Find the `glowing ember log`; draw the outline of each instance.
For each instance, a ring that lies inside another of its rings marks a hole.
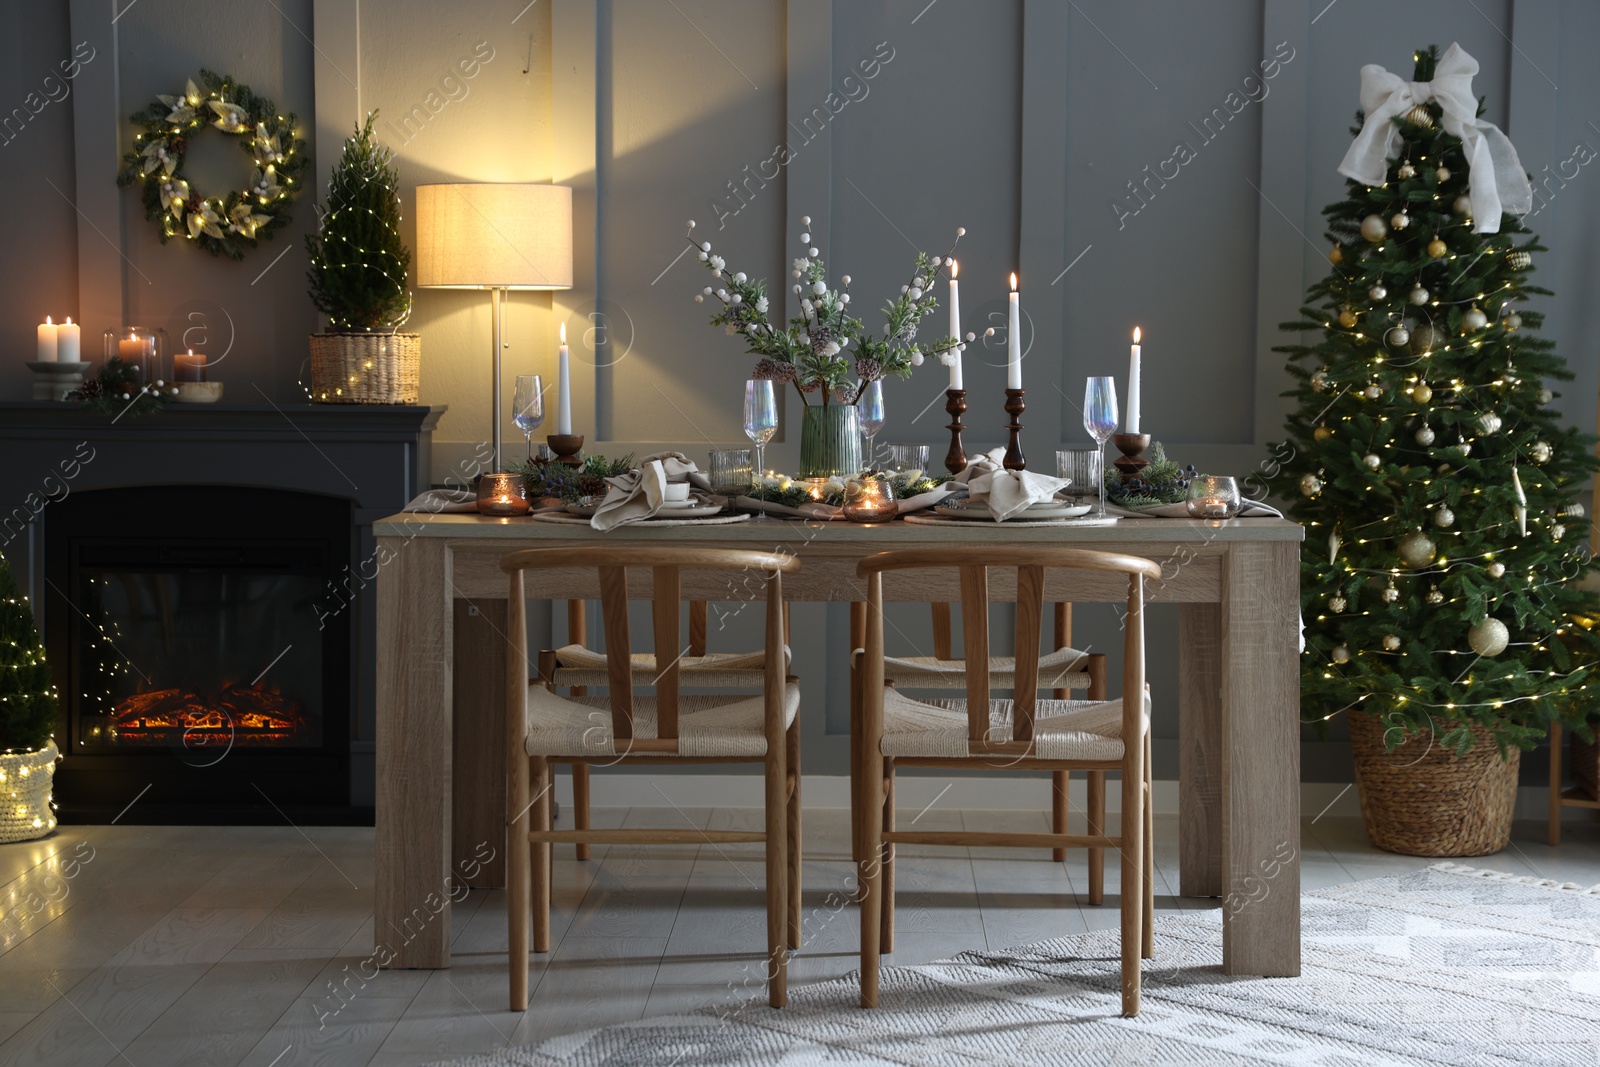
[[[135,694],[117,703],[113,733],[117,743],[132,745],[184,744],[195,748],[209,744],[244,746],[273,746],[291,744],[307,729],[308,721],[298,700],[267,690],[230,684],[211,697],[186,688],[169,688]]]

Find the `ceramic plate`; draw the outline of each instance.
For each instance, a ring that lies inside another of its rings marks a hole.
[[[1088,514],[1092,509],[1092,505],[1078,505],[1057,501],[1046,501],[1033,504],[1012,518],[1033,520],[1050,519],[1068,519]],[[957,501],[937,506],[933,509],[936,515],[948,518],[993,521],[993,515],[986,504]]]
[[[651,520],[660,520],[713,517],[721,513],[723,509],[722,503],[709,503],[702,501],[691,501],[684,505],[665,504]],[[590,497],[575,503],[566,505],[565,509],[567,513],[591,519],[599,507]]]

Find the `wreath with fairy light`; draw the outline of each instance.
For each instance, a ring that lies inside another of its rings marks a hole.
[[[160,95],[145,109],[131,116],[131,121],[142,128],[118,175],[118,185],[141,184],[147,219],[159,224],[162,244],[179,236],[214,254],[241,260],[245,251],[289,222],[292,203],[308,161],[304,156],[305,141],[295,136],[296,115],[279,115],[273,102],[227,76],[201,69],[201,87],[189,78],[182,95]],[[251,157],[254,168],[247,185],[219,196],[208,196],[193,188],[182,172],[189,138],[208,125],[240,139],[241,149]]]

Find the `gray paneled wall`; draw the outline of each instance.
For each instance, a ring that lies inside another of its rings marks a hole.
[[[0,178],[13,261],[0,297],[0,337],[23,354],[43,313],[83,318],[86,342],[107,326],[137,320],[186,329],[194,311],[235,338],[225,368],[230,396],[292,400],[314,314],[304,295],[302,236],[314,218],[309,196],[297,208],[297,226],[239,264],[157,242],[132,192],[111,185],[117,156],[132,137],[125,116],[202,66],[231,72],[303,117],[321,185],[343,136],[364,110],[377,107],[406,182],[555,180],[575,187],[576,289],[511,297],[505,374],[553,371],[555,326],[564,320],[574,340],[576,422],[607,454],[675,446],[693,455],[740,440],[738,397],[750,360],[689,299],[706,276],[683,251],[686,218],[738,267],[782,283],[804,213],[836,272],[851,272],[861,312],[872,312],[901,282],[915,247],[942,252],[960,224],[964,320],[974,328],[1003,308],[1006,273],[1020,271],[1028,323],[1026,447],[1047,468],[1059,443],[1082,444],[1077,403],[1086,374],[1122,374],[1131,326],[1145,328],[1144,421],[1181,461],[1245,475],[1265,456],[1285,413],[1276,324],[1292,317],[1306,285],[1325,270],[1320,209],[1342,190],[1335,167],[1347,144],[1362,63],[1378,62],[1409,78],[1411,48],[1458,41],[1483,64],[1475,87],[1518,146],[1541,199],[1531,224],[1551,246],[1537,280],[1555,290],[1546,325],[1577,373],[1562,402],[1574,424],[1591,427],[1599,382],[1600,178],[1586,161],[1600,145],[1599,7],[1585,0],[1217,0],[1203,4],[1174,0],[467,0],[300,0],[220,7],[195,0],[73,0],[68,6],[10,5],[1,13]],[[488,434],[488,299],[481,293],[418,291],[412,325],[425,335],[424,401],[450,405],[435,450],[438,480],[457,469]],[[809,769],[843,770],[845,608],[801,606],[796,663],[812,684]],[[933,365],[889,386],[887,440],[939,441],[944,370]],[[976,349],[966,359],[972,444],[1000,442],[999,353]],[[98,50],[64,98],[41,106],[28,95],[81,40]],[[1151,616],[1152,675],[1158,694],[1172,694],[1176,621],[1159,608]],[[1305,777],[1335,781],[1348,773],[1340,744],[1307,741]],[[1119,634],[1109,609],[1079,612],[1078,643],[1115,650]],[[196,143],[196,163],[207,181],[228,181],[226,146]],[[926,614],[905,606],[894,619],[908,646],[928,641]],[[1158,771],[1171,776],[1172,701],[1158,710]],[[25,396],[30,376],[16,359],[0,368],[6,395]],[[787,428],[769,454],[775,467],[793,467],[798,435]]]

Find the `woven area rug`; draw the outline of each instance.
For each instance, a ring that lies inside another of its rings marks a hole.
[[[1119,1018],[1116,932],[1078,935],[995,953],[965,953],[949,961],[884,969],[879,1010],[860,1011],[853,978],[791,988],[789,1008],[775,1012],[762,1004],[642,1020],[449,1063],[449,1067],[634,1067],[638,1065],[874,1064],[1223,1065],[1315,1065],[1321,1067],[1421,1064],[1568,1067],[1600,1064],[1600,887],[1588,889],[1441,864],[1427,870],[1307,893],[1303,898],[1303,975],[1297,979],[1228,978],[1220,973],[1220,910],[1165,915],[1156,921],[1156,957],[1145,964],[1143,1008],[1137,1019]]]

